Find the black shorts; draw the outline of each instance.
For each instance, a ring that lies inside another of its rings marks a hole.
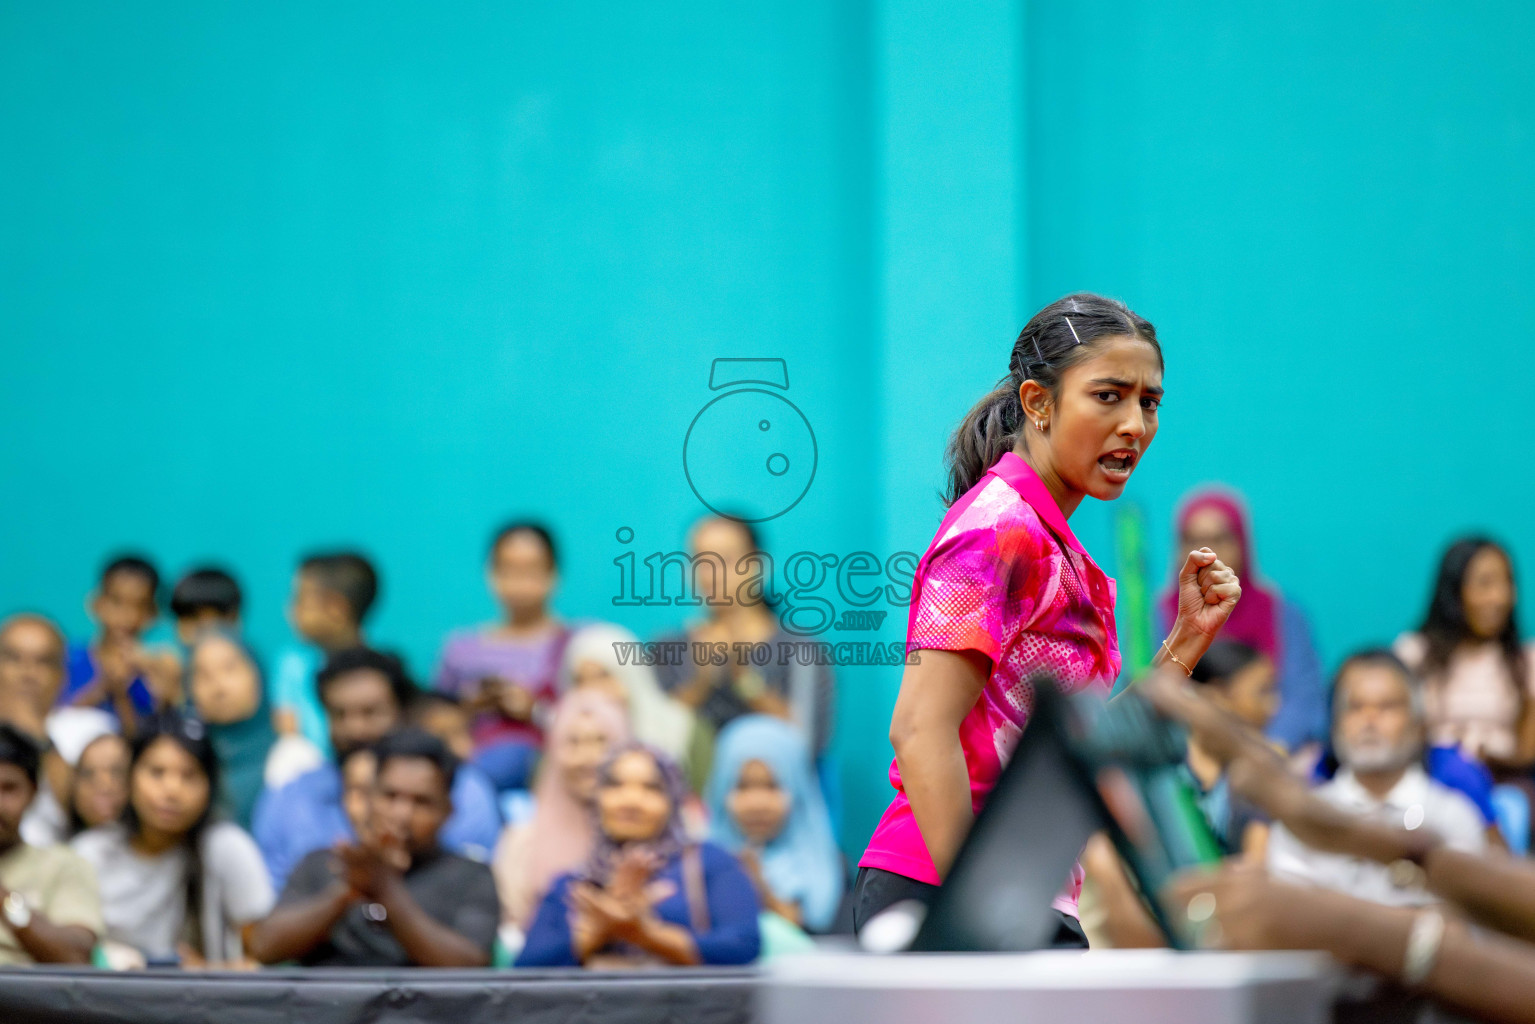
[[[939,887],[878,868],[860,867],[855,883],[853,898],[855,935],[865,923],[880,912],[897,903],[907,900],[917,900],[925,905],[930,904]],[[1051,912],[1057,919],[1058,927],[1050,948],[1088,948],[1088,942],[1079,922],[1076,918],[1052,908]]]

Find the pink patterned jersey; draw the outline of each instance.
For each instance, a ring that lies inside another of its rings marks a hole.
[[[1100,570],[1074,536],[1046,487],[1023,459],[1011,452],[1004,454],[986,475],[951,507],[915,572],[909,615],[906,650],[977,650],[991,659],[992,668],[979,699],[960,726],[960,738],[969,773],[973,808],[978,812],[1022,734],[1034,703],[1031,677],[1046,672],[1071,691],[1095,684],[1108,688],[1119,674],[1120,660],[1114,618],[1115,582]],[[905,795],[897,763],[893,759],[888,776],[897,793],[875,831],[859,865],[883,869],[932,885],[940,882]],[[1078,867],[1054,906],[1074,916],[1081,880]]]

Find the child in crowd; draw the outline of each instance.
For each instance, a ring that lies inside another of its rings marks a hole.
[[[710,843],[689,844],[681,815],[687,792],[679,768],[664,755],[636,743],[623,746],[600,768],[596,789],[596,843],[592,856],[581,872],[562,875],[550,888],[539,907],[516,965],[532,967],[671,965],[736,965],[752,962],[760,952],[759,903],[752,882],[732,855]]]
[[[316,554],[303,560],[296,574],[288,613],[291,626],[304,642],[281,651],[276,661],[271,694],[275,727],[280,735],[301,735],[328,757],[332,753],[326,714],[316,686],[316,674],[328,655],[363,645],[362,626],[377,597],[380,581],[369,559],[354,551]]]
[[[1193,667],[1192,678],[1209,700],[1261,734],[1277,712],[1279,697],[1276,668],[1272,660],[1254,648],[1238,642],[1221,640],[1212,644],[1202,659]],[[1249,863],[1263,863],[1268,825],[1260,811],[1233,793],[1218,759],[1201,747],[1197,736],[1189,736],[1186,766],[1195,783],[1199,803],[1225,854],[1241,854]]]
[[[472,731],[478,762],[501,790],[526,788],[542,744],[542,726],[558,696],[557,674],[569,631],[548,606],[558,580],[558,556],[549,530],[534,522],[514,522],[497,531],[489,550],[489,585],[502,611],[501,623],[454,632],[445,644],[434,684],[438,691],[463,703],[473,713]]]
[[[101,572],[98,585],[86,604],[99,630],[93,641],[71,645],[68,652],[67,679],[61,702],[76,706],[99,707],[117,716],[126,730],[134,727],[137,719],[180,700],[181,664],[174,652],[145,647],[142,638],[158,617],[159,573],[147,559],[130,555],[112,559]]]
[[[71,846],[92,865],[99,883],[106,926],[109,962],[118,967],[148,964],[231,965],[243,962],[242,929],[269,914],[275,897],[258,848],[242,828],[215,818],[214,803],[219,784],[218,761],[203,722],[168,712],[152,723],[135,738],[129,773],[129,798],[122,823],[81,832]],[[196,944],[186,942],[189,934],[198,936]]]
[[[190,648],[201,633],[207,628],[219,628],[238,635],[241,625],[242,593],[238,583],[229,573],[214,567],[202,567],[186,573],[174,586],[170,602],[177,638],[183,648]]]
[[[506,946],[515,952],[552,880],[562,873],[578,870],[589,858],[596,840],[594,809],[598,769],[616,748],[630,741],[630,730],[621,707],[605,694],[589,690],[577,690],[567,694],[556,706],[547,734],[545,753],[534,787],[534,811],[529,821],[507,826],[496,846],[493,867],[502,907],[503,937]]]
[[[726,849],[735,852],[752,878],[765,910],[809,931],[826,931],[831,925],[846,888],[841,856],[804,740],[793,726],[774,717],[754,715],[736,719],[719,734],[707,795],[712,839]]]

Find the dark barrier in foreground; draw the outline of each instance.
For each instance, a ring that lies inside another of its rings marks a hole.
[[[41,968],[25,970],[0,970],[0,1022],[7,1024],[128,1024],[168,1020],[180,1024],[361,1024],[368,1022],[409,1022],[413,1024],[678,1024],[746,1024],[751,1021],[757,974],[746,970],[715,969],[630,972],[581,972],[481,970],[278,970],[250,973],[155,971],[114,973],[88,969]]]
[[[698,969],[634,972],[395,970],[278,970],[255,973],[110,972],[87,969],[39,968],[27,970],[0,969],[0,1024],[428,1024],[785,1024],[783,1013],[762,1015],[757,998],[764,978],[748,969]],[[1355,977],[1333,1008],[1332,1024],[1446,1024],[1463,1020],[1417,999]],[[936,991],[903,1007],[904,1019],[925,1024],[957,1024],[952,1002]],[[801,1007],[786,1024],[814,1024],[818,1019],[856,1024],[826,1000],[814,999],[815,1013]],[[1137,1015],[1122,1008],[1110,1013],[1079,1015],[1078,1021],[1133,1022]]]

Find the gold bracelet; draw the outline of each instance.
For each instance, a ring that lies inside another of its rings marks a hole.
[[[1185,670],[1186,674],[1190,677],[1192,676],[1192,669],[1178,658],[1171,650],[1165,639],[1161,643],[1161,647],[1167,654],[1169,660]]]

